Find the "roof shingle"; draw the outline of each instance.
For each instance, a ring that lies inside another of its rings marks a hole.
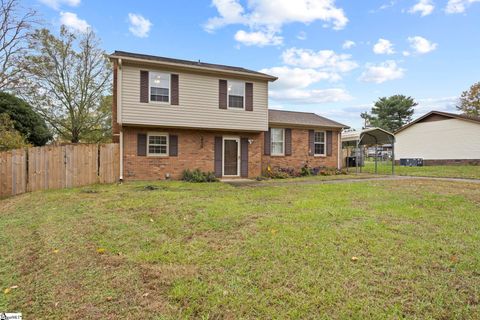
[[[281,124],[303,126],[326,127],[344,128],[348,128],[348,126],[326,118],[313,113],[292,111],[274,110],[269,110],[269,123],[274,124]]]
[[[202,61],[194,61],[171,58],[165,57],[142,54],[122,51],[116,51],[109,56],[112,58],[118,57],[131,58],[145,60],[149,60],[155,62],[163,62],[165,63],[182,65],[188,67],[198,67],[216,70],[246,73],[256,76],[265,78],[270,81],[274,81],[278,78],[264,73],[239,67],[224,65],[201,62]]]
[[[430,111],[430,112],[399,128],[395,133],[396,134],[413,125],[414,124],[419,122],[433,115],[438,115],[454,119],[457,119],[480,123],[480,117],[478,116],[474,116],[462,114],[456,114],[447,112],[439,111]]]

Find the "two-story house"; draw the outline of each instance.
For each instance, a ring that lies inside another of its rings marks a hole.
[[[179,179],[184,169],[200,169],[204,171],[214,171],[218,177],[258,177],[267,166],[300,168],[308,161],[310,166],[340,167],[340,131],[346,126],[312,113],[268,110],[268,86],[276,77],[244,68],[175,59],[116,51],[109,56],[114,68],[113,87],[113,127],[114,141],[120,143],[120,179]]]

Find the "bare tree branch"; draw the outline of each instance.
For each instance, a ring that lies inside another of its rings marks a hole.
[[[76,35],[62,26],[59,37],[55,37],[47,29],[37,30],[32,36],[31,43],[32,53],[25,58],[26,64],[25,69],[28,75],[29,82],[27,95],[34,105],[61,137],[75,143],[89,138],[92,132],[103,132],[110,115],[110,108],[101,107],[103,97],[111,94],[111,68],[104,52],[100,48],[100,44],[92,30]]]
[[[30,36],[31,27],[36,23],[36,12],[31,9],[25,9],[21,7],[18,0],[0,0],[0,90],[9,90],[17,88],[22,79],[22,70],[20,60],[26,52],[28,48],[28,40]]]

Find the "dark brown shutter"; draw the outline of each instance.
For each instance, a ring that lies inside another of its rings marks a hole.
[[[245,110],[248,111],[253,111],[253,83],[245,83]]]
[[[326,154],[327,156],[331,156],[332,154],[332,131],[328,130],[330,131],[326,131]]]
[[[179,75],[177,74],[171,74],[171,105],[179,105]]]
[[[312,156],[313,156],[315,152],[314,137],[315,133],[314,130],[309,130],[308,133],[309,152],[309,155]]]
[[[214,156],[214,172],[216,177],[222,177],[222,153],[223,147],[222,149],[223,140],[221,136],[217,136],[215,137]]]
[[[270,129],[266,132],[264,132],[264,155],[270,155],[271,153],[270,148],[271,150],[271,129],[269,128]]]
[[[178,136],[176,135],[169,135],[169,156],[178,156]]]
[[[146,156],[147,152],[147,135],[143,133],[141,133],[137,135],[137,156]]]
[[[222,109],[227,109],[227,80],[219,80],[219,108]]]
[[[285,155],[288,156],[292,155],[292,129],[288,128],[287,128],[284,130],[285,134]]]
[[[242,178],[243,177],[248,177],[248,147],[249,145],[248,138],[241,138],[241,164],[240,169]]]
[[[140,102],[143,103],[148,103],[149,101],[149,72],[147,71],[141,70],[140,73]]]

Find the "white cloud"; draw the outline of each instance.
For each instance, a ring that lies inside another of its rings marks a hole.
[[[358,67],[358,65],[355,61],[351,60],[351,55],[347,54],[337,54],[331,50],[325,50],[315,51],[307,49],[289,48],[282,53],[283,62],[288,65],[306,68],[320,68],[332,72],[348,72]]]
[[[81,1],[82,0],[38,0],[42,3],[56,10],[58,10],[59,9],[61,5],[73,6],[74,7],[79,5]]]
[[[128,16],[130,25],[129,27],[129,31],[135,36],[142,38],[148,37],[148,34],[153,24],[150,21],[139,14],[129,13]]]
[[[283,40],[282,36],[278,36],[273,33],[259,31],[253,32],[247,32],[243,30],[239,30],[234,36],[235,40],[247,46],[255,45],[260,47],[268,45],[278,45],[282,44]]]
[[[456,105],[459,97],[453,96],[448,97],[432,98],[424,98],[416,99],[418,106],[414,107],[415,111],[415,117],[420,116],[429,112],[433,110],[437,111],[452,112],[456,113],[459,110],[456,110]]]
[[[279,78],[278,80],[272,83],[271,88],[281,90],[279,89],[305,88],[317,82],[326,80],[331,81],[336,81],[340,79],[339,75],[335,73],[325,72],[327,71],[321,71],[310,68],[302,69],[304,68],[293,68],[286,66],[282,66],[280,67],[266,68],[259,71],[261,72],[273,75]]]
[[[437,44],[430,41],[420,36],[416,36],[412,37],[408,37],[408,40],[410,43],[411,48],[418,54],[425,54],[435,50],[437,48]]]
[[[342,48],[345,49],[350,49],[357,45],[356,44],[354,41],[350,40],[346,40],[342,45]]]
[[[294,103],[310,104],[341,101],[346,101],[352,99],[344,88],[319,88],[315,85],[322,81],[335,82],[341,80],[343,74],[352,70],[358,67],[357,63],[351,59],[351,55],[345,54],[338,54],[331,50],[326,50],[314,51],[309,49],[293,48],[288,48],[282,54],[283,66],[268,68],[259,71],[279,77],[278,80],[272,83],[269,93],[271,99],[281,103],[289,102]]]
[[[68,28],[72,30],[83,32],[86,32],[90,27],[90,25],[85,21],[87,20],[80,19],[75,13],[67,12],[60,12],[60,23]]]
[[[449,0],[445,9],[446,13],[450,14],[461,13],[465,12],[467,7],[476,2],[480,2],[480,0]]]
[[[377,43],[373,46],[373,52],[376,54],[394,54],[395,52],[393,48],[393,45],[389,40],[380,38]]]
[[[392,0],[392,1],[383,4],[377,9],[373,9],[368,12],[372,13],[376,13],[380,11],[388,9],[396,5],[396,1]]]
[[[330,103],[332,102],[347,101],[351,100],[352,98],[347,91],[342,88],[329,88],[325,89],[314,89],[306,90],[298,89],[276,90],[271,90],[269,95],[272,100],[277,101],[297,103],[307,104]]]
[[[297,36],[297,39],[301,40],[305,40],[307,39],[307,35],[306,32],[302,31],[300,31]]]
[[[406,57],[410,56],[412,54],[410,52],[405,50],[405,51],[402,52],[402,55]]]
[[[297,22],[308,24],[317,20],[321,20],[334,29],[343,29],[349,21],[342,8],[335,7],[335,0],[299,0],[295,1],[287,0],[279,0],[275,1],[265,0],[251,0],[245,8],[242,5],[238,0],[213,0],[212,5],[218,10],[218,16],[209,19],[204,27],[206,31],[211,32],[226,25],[241,24],[249,27],[252,33],[260,31],[264,33],[270,33],[277,34],[281,32],[283,25]]]
[[[359,79],[365,82],[373,82],[379,84],[388,81],[402,78],[404,75],[405,69],[399,67],[396,62],[392,60],[390,60],[377,64],[366,64],[366,70],[362,74]]]
[[[420,16],[426,16],[432,13],[435,7],[434,6],[431,0],[419,0],[419,2],[414,5],[414,6],[410,8],[409,12],[413,14],[418,12],[422,15]]]

